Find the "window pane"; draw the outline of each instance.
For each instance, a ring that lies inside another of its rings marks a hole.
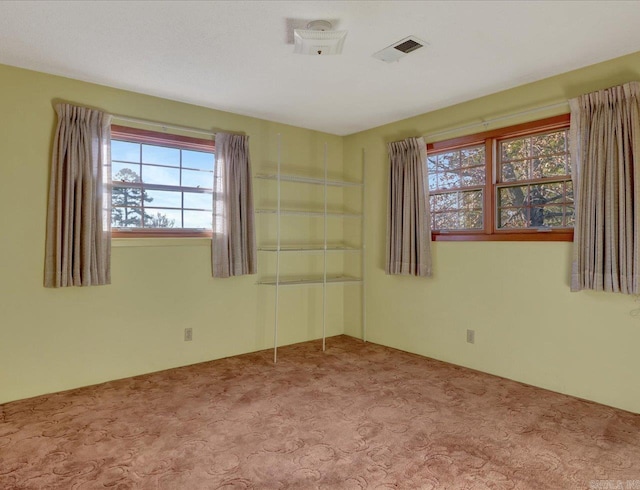
[[[144,183],[151,184],[171,185],[178,186],[180,185],[180,168],[174,168],[158,167],[147,165],[142,165],[142,179]]]
[[[452,172],[445,172],[437,174],[438,179],[437,184],[439,189],[446,189],[460,187],[461,183],[459,174]]]
[[[459,218],[459,222],[461,229],[467,229],[471,230],[476,229],[483,229],[482,212],[476,211],[464,211],[460,213]]]
[[[182,168],[188,168],[204,170],[213,171],[214,165],[214,154],[210,153],[187,150],[182,150]]]
[[[457,212],[446,212],[444,213],[435,213],[432,215],[433,225],[433,230],[442,230],[459,229],[458,214]]]
[[[134,207],[112,207],[111,219],[112,227],[117,228],[137,228],[142,226],[142,209]]]
[[[457,206],[457,192],[449,193],[430,195],[430,207],[432,212],[444,211],[446,210],[455,209]]]
[[[457,191],[432,195],[430,197],[430,203],[432,215],[432,229],[437,230],[465,230],[482,229],[483,225],[483,190],[475,190],[471,191]]]
[[[483,145],[482,147],[470,148],[465,149],[461,150],[461,166],[483,166],[485,163],[485,149]]]
[[[566,226],[569,227],[574,227],[575,223],[575,216],[574,207],[572,206],[566,206],[565,208],[565,212]]]
[[[213,185],[213,173],[209,172],[198,171],[190,170],[182,170],[182,186],[187,187],[192,187],[212,189]]]
[[[460,154],[459,150],[454,152],[450,152],[437,155],[437,165],[438,171],[454,170],[460,167]]]
[[[532,160],[532,178],[535,179],[557,176],[563,176],[567,175],[567,159],[565,155],[560,156],[536,158]]]
[[[567,181],[566,183],[565,181],[566,197],[566,201],[572,203],[574,199],[573,188],[573,182],[571,181]]]
[[[212,215],[211,211],[192,211],[184,210],[184,228],[212,229]]]
[[[431,174],[436,171],[437,160],[437,156],[428,156],[427,161],[427,167],[429,174]]]
[[[129,187],[114,185],[112,188],[112,206],[114,207],[118,206],[133,207],[141,207],[143,204],[143,200],[148,200],[147,197],[141,188],[137,187]]]
[[[498,188],[499,228],[526,228],[549,227],[556,228],[573,226],[572,215],[572,205],[567,212],[566,202],[572,203],[566,199],[565,189],[572,189],[571,182],[554,182],[550,183]]]
[[[476,191],[471,191],[461,192],[460,205],[461,208],[469,210],[475,210],[482,209],[483,205],[483,193],[480,189]]]
[[[508,141],[501,143],[501,160],[506,162],[512,160],[523,159],[530,156],[530,151],[529,138],[522,138],[514,140]]]
[[[566,151],[565,140],[565,130],[544,135],[533,136],[531,139],[532,149],[532,155],[537,156],[551,155],[563,153]]]
[[[526,228],[528,221],[527,212],[527,208],[520,208],[516,209],[501,209],[499,213],[499,228],[507,229],[518,228]]]
[[[429,173],[428,177],[429,183],[429,190],[432,191],[439,189],[437,184],[438,178],[436,173]]]
[[[472,167],[460,171],[461,175],[461,185],[466,186],[483,185],[485,182],[485,167]]]
[[[129,164],[116,162],[112,162],[112,181],[116,182],[126,182],[133,183],[140,182],[140,164]]]
[[[527,180],[529,177],[529,163],[528,159],[523,161],[507,163],[503,164],[501,170],[501,180],[504,182],[511,182],[521,180]]]
[[[198,193],[184,192],[184,208],[191,208],[208,210],[212,210],[212,193]]]
[[[564,186],[563,182],[554,183],[533,185],[530,186],[530,203],[533,205],[557,203],[562,203],[564,200]]]
[[[569,175],[569,158],[567,148],[567,130],[563,130],[547,134],[537,135],[501,142],[500,179],[503,183],[521,180],[534,180]]]
[[[543,226],[550,227],[563,227],[564,215],[564,210],[563,206],[547,206],[543,208]]]
[[[430,197],[430,201],[431,211],[436,212],[464,209],[469,210],[482,210],[483,204],[483,190],[475,190],[473,191],[457,191],[432,195]]]
[[[513,186],[511,187],[506,187],[498,189],[498,207],[516,207],[525,205],[527,202],[527,197],[528,186]]]
[[[182,228],[181,219],[181,210],[169,209],[145,209],[145,227],[150,228]]]
[[[573,203],[573,187],[570,181],[548,182],[539,182],[553,177],[561,177],[565,178],[569,176],[569,159],[567,149],[567,130],[563,130],[545,134],[534,135],[507,141],[501,142],[500,182],[528,181],[527,185],[504,187],[499,187],[497,191],[498,227],[506,229],[549,227],[554,228],[571,227],[571,212],[567,215],[566,203]],[[508,160],[521,159],[517,161]]]
[[[480,186],[485,184],[485,151],[484,146],[479,146],[427,156],[427,167],[430,192],[447,189],[453,189],[461,187]]]
[[[483,216],[481,211],[450,211],[452,212],[434,213],[432,220],[433,224],[432,226],[433,230],[475,230],[483,228]]]
[[[140,162],[140,145],[141,144],[115,140],[111,140],[111,156],[112,160],[126,161],[131,162]]]
[[[540,206],[534,206],[529,209],[529,223],[525,226],[536,228],[545,226],[544,219],[544,212],[545,208]]]
[[[165,139],[163,133],[153,133],[154,142],[138,143],[115,139],[111,140],[111,151],[112,159],[109,166],[112,182],[112,220],[114,228],[177,228],[200,228],[211,229],[213,173],[215,166],[215,154],[211,151],[191,149],[183,148],[181,143]],[[184,192],[185,187],[201,188],[204,192]],[[202,140],[203,145],[208,145],[212,141]],[[186,221],[183,214],[187,208]]]
[[[146,194],[149,200],[145,202],[145,205],[156,207],[171,207],[182,208],[182,192],[163,191],[151,190],[147,190]]]
[[[159,146],[142,144],[142,163],[150,163],[164,165],[175,166],[180,167],[180,150],[176,148],[171,148]]]

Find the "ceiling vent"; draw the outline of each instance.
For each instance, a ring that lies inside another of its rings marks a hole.
[[[399,59],[416,50],[428,44],[412,35],[393,44],[374,54],[373,57],[385,62],[389,63],[398,61]]]
[[[307,23],[306,29],[294,29],[294,53],[298,54],[317,55],[330,55],[341,54],[347,33],[347,31],[331,31],[332,24],[324,20],[318,20]]]

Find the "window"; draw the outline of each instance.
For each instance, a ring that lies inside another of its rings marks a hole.
[[[568,129],[498,141],[499,182],[497,186],[497,228],[502,229],[545,228],[573,228],[573,190],[570,178],[569,157],[567,143]]]
[[[573,190],[570,174],[568,139],[569,114],[539,121],[427,145],[427,164],[429,179],[429,196],[431,212],[431,228],[434,240],[572,240],[574,219]]]
[[[128,128],[120,126],[112,126],[111,154],[112,206],[111,220],[114,236],[126,237],[141,236],[211,236],[212,222],[212,204],[214,157],[214,145],[213,141]]]
[[[432,230],[480,230],[484,229],[483,210],[484,190],[486,179],[485,149],[483,145],[439,153],[428,156],[428,162],[430,197],[430,204],[432,216]]]

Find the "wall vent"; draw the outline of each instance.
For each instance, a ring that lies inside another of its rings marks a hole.
[[[412,35],[393,44],[374,54],[373,57],[382,61],[389,63],[397,61],[408,54],[428,44]]]

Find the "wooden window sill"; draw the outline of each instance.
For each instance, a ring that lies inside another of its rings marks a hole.
[[[211,238],[201,237],[157,237],[153,238],[147,237],[146,238],[134,237],[124,238],[114,237],[112,240],[112,247],[170,247],[193,246],[211,246]]]
[[[497,233],[493,234],[475,233],[461,234],[463,233],[432,233],[432,241],[544,241],[569,242],[573,242],[573,231],[565,232],[533,232],[511,233]]]

